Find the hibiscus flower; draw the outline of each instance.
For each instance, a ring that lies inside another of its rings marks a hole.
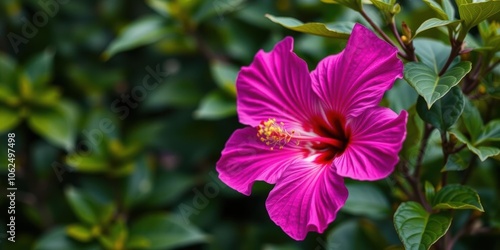
[[[323,232],[344,204],[348,196],[343,177],[359,180],[377,180],[387,177],[393,170],[399,159],[398,155],[406,134],[407,111],[402,111],[399,115],[387,108],[378,106],[385,91],[391,88],[395,80],[402,77],[403,64],[397,57],[397,49],[380,39],[364,26],[356,24],[343,52],[324,58],[313,72],[309,72],[306,62],[293,53],[293,39],[289,36],[279,42],[270,53],[259,51],[250,66],[242,68],[237,77],[237,110],[239,122],[248,126],[235,131],[229,139],[216,166],[220,179],[230,187],[246,195],[250,195],[254,181],[263,181],[275,185],[267,198],[266,205],[270,218],[295,240],[304,240],[308,231]]]

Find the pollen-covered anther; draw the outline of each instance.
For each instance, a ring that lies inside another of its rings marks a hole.
[[[270,150],[274,150],[275,147],[282,149],[291,140],[293,135],[295,131],[288,132],[284,127],[284,123],[282,122],[277,123],[275,118],[271,118],[266,121],[261,121],[257,128],[257,136],[261,142],[265,143],[268,146],[270,146]]]

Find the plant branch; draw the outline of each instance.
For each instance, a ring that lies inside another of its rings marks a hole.
[[[363,17],[382,38],[391,45],[395,47],[397,47],[393,42],[387,35],[367,14],[362,8],[359,12]],[[402,52],[398,50],[398,55],[403,58],[409,60],[410,60],[406,54],[400,53]]]
[[[494,68],[500,64],[500,59],[496,61],[485,70],[484,74],[486,74],[493,70]]]
[[[426,123],[424,128],[424,132],[420,146],[419,151],[417,158],[415,170],[413,176],[416,179],[420,179],[422,164],[423,164],[423,160],[428,142],[430,136],[433,129],[432,125]]]
[[[478,61],[478,62],[475,66],[472,72],[468,74],[468,76],[465,81],[465,83],[463,86],[463,90],[464,94],[468,94],[471,92],[479,85],[481,77],[480,76],[482,65],[482,57],[480,54]]]
[[[450,144],[446,135],[446,132],[441,132],[442,148],[442,152],[443,154],[444,166],[447,162],[450,154]],[[446,171],[442,173],[441,178],[441,186],[443,187],[447,185],[447,173]]]
[[[415,52],[415,48],[414,48],[412,40],[410,40],[406,43],[403,41],[397,29],[396,24],[393,17],[390,23],[391,30],[393,34],[396,38],[402,49],[405,51],[406,55],[401,56],[409,61],[413,61],[417,62],[418,60],[414,52]],[[404,22],[403,23],[403,29],[407,28]],[[407,39],[411,39],[409,36]],[[408,30],[408,32],[412,32],[410,31]]]
[[[465,36],[461,36],[457,39],[454,38],[453,33],[450,29],[449,31],[449,37],[450,43],[452,47],[448,58],[445,64],[439,73],[439,76],[443,75],[447,70],[455,58],[459,55],[462,48],[463,42],[463,38],[465,38]]]

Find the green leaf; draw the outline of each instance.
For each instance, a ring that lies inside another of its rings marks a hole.
[[[370,1],[364,0],[320,0],[325,3],[336,4],[340,4],[350,8],[356,11],[360,11],[362,8],[363,3],[370,3]]]
[[[446,14],[447,15],[449,20],[451,20],[455,19],[455,9],[452,3],[451,4],[451,0],[441,0],[444,10]]]
[[[169,80],[164,82],[160,85],[153,91],[149,93],[147,98],[144,101],[144,107],[155,109],[160,109],[168,107],[191,107],[196,105],[200,100],[204,96],[199,86],[195,82],[187,80],[186,78],[182,79],[176,78],[169,78]]]
[[[463,110],[464,106],[463,95],[459,87],[455,87],[442,98],[435,103],[429,110],[425,102],[421,96],[417,101],[417,111],[420,117],[425,121],[431,124],[435,127],[442,131],[446,131],[457,121],[461,114]]]
[[[428,202],[429,200],[429,202],[433,200],[435,195],[435,189],[433,185],[430,182],[426,181],[425,182],[425,195]]]
[[[423,0],[425,4],[429,7],[437,14],[439,18],[444,20],[448,20],[450,19],[449,17],[443,9],[438,3],[433,0]]]
[[[394,224],[399,237],[407,250],[416,250],[427,249],[446,233],[450,226],[452,221],[451,214],[443,212],[435,214],[429,214],[418,202],[403,202],[396,211],[394,215]]]
[[[358,220],[352,219],[340,223],[327,235],[327,245],[320,249],[343,250],[374,249],[385,249],[388,245],[381,233],[381,231],[372,221],[365,219]]]
[[[461,1],[462,2],[458,3],[457,2],[459,14],[461,19],[464,20],[464,30],[467,31],[481,22],[485,20],[499,12],[500,12],[500,1],[496,1],[478,2],[473,3]]]
[[[347,186],[349,193],[349,197],[346,202],[343,208],[342,208],[344,212],[350,213],[356,215],[361,215],[376,219],[386,218],[388,216],[391,209],[388,200],[380,190],[374,186],[369,184],[349,184],[345,186]],[[366,209],[368,207],[371,209]]]
[[[25,69],[26,74],[31,85],[35,87],[39,87],[44,85],[48,83],[51,79],[52,75],[52,68],[53,64],[54,52],[50,51],[51,50],[47,50],[39,54],[34,57],[26,64]]]
[[[69,225],[66,227],[66,231],[67,235],[79,241],[84,242],[89,242],[93,237],[91,229],[87,226],[79,224],[71,224],[73,225]]]
[[[500,119],[490,121],[482,130],[481,133],[477,136],[477,140],[473,144],[478,145],[485,142],[494,141],[500,141]]]
[[[415,51],[419,58],[421,62],[425,64],[429,67],[433,69],[436,74],[441,70],[446,62],[449,55],[450,50],[449,46],[439,41],[431,39],[425,38],[417,38],[413,40],[413,42],[415,47]]]
[[[141,203],[147,196],[151,192],[152,188],[152,174],[150,169],[145,158],[141,157],[140,159],[136,160],[134,169],[131,175],[127,179],[125,188],[125,192],[124,205],[127,207],[131,207]]]
[[[392,17],[396,14],[400,12],[401,8],[396,2],[395,0],[371,0],[371,3],[378,9],[379,9],[386,21],[390,21]]]
[[[228,117],[236,114],[236,104],[234,99],[226,97],[224,94],[218,91],[216,91],[209,94],[202,100],[198,109],[194,112],[194,116],[198,119],[203,119],[214,120]]]
[[[120,52],[132,49],[138,47],[156,42],[165,37],[172,32],[171,28],[167,27],[166,26],[164,19],[158,16],[150,16],[141,19],[133,23],[128,25],[114,41],[110,44],[106,50],[103,55],[105,59],[108,59],[114,55]]]
[[[74,213],[78,216],[80,220],[91,225],[94,225],[98,223],[98,215],[94,209],[91,203],[85,195],[81,193],[73,187],[70,187],[65,190],[66,197]]]
[[[463,150],[458,153],[453,154],[449,156],[447,161],[444,167],[441,171],[461,171],[467,169],[469,165],[469,163],[472,159],[471,154],[471,152],[467,150]]]
[[[13,86],[18,83],[17,82],[16,62],[10,57],[4,53],[0,52],[0,86]]]
[[[432,203],[433,209],[472,209],[477,210],[483,212],[483,208],[481,204],[479,196],[475,190],[469,187],[456,184],[452,184],[444,187],[437,193]]]
[[[424,31],[434,28],[445,26],[449,26],[453,28],[455,28],[460,22],[460,20],[448,21],[450,20],[441,20],[436,18],[432,18],[423,22],[416,31],[414,37],[412,38],[414,38],[419,34]]]
[[[322,23],[305,23],[305,24],[298,20],[293,18],[287,17],[277,17],[267,14],[266,13],[266,17],[272,21],[292,30],[305,33],[327,37],[333,38],[348,39],[350,35],[352,29],[352,25],[349,30],[346,30],[344,25],[339,26],[333,25],[328,26]]]
[[[192,176],[188,175],[184,175],[172,173],[168,172],[169,173],[162,173],[155,175],[154,181],[154,185],[149,196],[142,204],[149,207],[164,206],[173,204],[185,194],[189,190],[195,185],[196,181]],[[164,190],[169,190],[169,192],[164,192]]]
[[[78,171],[85,173],[94,173],[107,172],[110,167],[108,166],[107,159],[94,155],[86,155],[86,153],[76,153],[70,155],[66,157],[66,164],[67,164]]]
[[[61,103],[58,107],[49,109],[37,109],[32,112],[28,118],[28,122],[31,129],[50,142],[57,146],[60,146],[69,151],[74,147],[74,143],[76,139],[76,124],[75,113],[73,113],[69,107]]]
[[[484,146],[479,146],[475,145],[469,141],[469,139],[459,131],[453,129],[449,132],[452,134],[461,142],[466,144],[469,150],[470,150],[479,157],[481,161],[483,161],[490,157],[495,156],[500,154],[500,150],[499,148]]]
[[[481,161],[485,161],[487,158],[495,156],[500,154],[500,149],[495,147],[482,146],[478,146],[476,147],[467,145],[470,150],[477,155],[478,155]]]
[[[1,106],[0,104],[0,122],[1,120],[0,124],[0,133],[7,132],[14,128],[21,121],[21,117],[18,111],[17,111],[6,106]]]
[[[102,248],[97,243],[81,244],[73,240],[67,236],[66,231],[64,227],[58,227],[53,229],[47,233],[40,237],[34,245],[33,250],[52,250],[61,249],[82,250],[101,250]]]
[[[146,4],[158,13],[163,16],[168,18],[170,15],[169,13],[170,5],[168,1],[160,0],[146,0]]]
[[[476,140],[483,130],[483,123],[482,118],[476,106],[474,106],[468,98],[464,98],[465,106],[464,105],[464,110],[462,116],[462,121],[467,129],[467,130],[471,136],[471,140],[474,141]]]
[[[450,69],[442,76],[438,76],[433,69],[422,63],[416,62],[410,62],[405,65],[404,76],[410,85],[424,98],[427,103],[427,107],[430,109],[433,104],[459,83],[464,76],[471,70],[471,62],[461,62]]]
[[[133,240],[139,238],[148,241],[149,245],[149,249],[167,249],[176,248],[202,243],[207,241],[207,238],[201,231],[194,227],[184,223],[182,219],[173,215],[163,214],[152,214],[144,217],[133,223],[130,230],[130,235]],[[131,243],[130,240],[127,245]]]
[[[216,1],[202,1],[201,5],[193,16],[194,21],[200,22],[213,16],[218,15],[219,19],[223,20],[224,16],[231,13],[245,8],[248,1],[244,0],[220,0]]]
[[[236,80],[239,70],[240,69],[232,65],[225,64],[218,61],[214,61],[216,62],[211,63],[211,72],[214,79],[220,88],[224,90],[231,95],[236,96],[236,89],[235,84]]]

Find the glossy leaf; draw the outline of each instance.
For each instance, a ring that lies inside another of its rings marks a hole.
[[[357,219],[352,219],[336,224],[333,230],[328,233],[326,245],[322,249],[330,249],[334,250],[338,249],[347,250],[370,249],[384,249],[389,245],[385,242],[384,237],[381,233],[380,229],[372,221],[364,219],[356,220]]]
[[[142,204],[149,207],[160,206],[164,206],[169,205],[178,200],[184,194],[188,192],[195,185],[195,181],[194,177],[186,175],[174,174],[169,172],[165,173],[158,174],[154,176],[154,185],[149,196]],[[165,193],[163,190],[170,190],[170,192]]]
[[[134,23],[128,25],[121,33],[108,47],[104,53],[104,58],[107,59],[120,52],[138,47],[156,42],[165,37],[171,32],[171,29],[164,24],[164,19],[158,16],[149,16],[151,17],[146,17],[134,22]]]
[[[480,113],[476,106],[474,106],[472,102],[467,98],[464,98],[465,106],[464,105],[464,110],[462,116],[462,120],[467,130],[471,136],[471,140],[473,141],[477,140],[478,136],[482,133],[483,129],[483,121]]]
[[[51,50],[47,50],[39,54],[34,57],[26,64],[25,69],[26,74],[30,84],[35,87],[39,87],[44,85],[48,83],[51,79],[52,75],[52,68],[53,64],[54,52],[50,51]]]
[[[477,210],[483,212],[483,208],[481,204],[479,196],[475,190],[467,186],[460,185],[456,184],[452,184],[444,187],[437,193],[432,203],[433,209],[472,209]]]
[[[371,0],[371,2],[376,8],[380,10],[386,20],[386,21],[390,21],[391,18],[396,14],[400,12],[401,8],[396,2],[395,0]]]
[[[21,118],[19,112],[11,108],[4,106],[0,106],[0,122],[0,133],[1,133],[9,131],[15,127],[21,120]]]
[[[76,137],[76,126],[77,112],[69,104],[65,104],[61,102],[60,105],[55,108],[47,109],[36,109],[29,115],[28,120],[30,128],[46,139],[54,144],[54,145],[62,147],[67,150],[72,150]]]
[[[1,52],[0,53],[0,86],[14,86],[15,83],[17,79],[16,64],[16,63],[12,58],[5,54]]]
[[[499,12],[500,12],[500,1],[488,1],[484,2],[478,2],[470,3],[472,2],[464,3],[458,3],[458,9],[460,17],[464,22],[464,29],[468,31],[473,27],[477,25],[484,20],[485,20]]]
[[[147,249],[166,249],[177,248],[194,244],[206,242],[207,238],[201,231],[191,225],[185,224],[182,219],[173,215],[163,214],[151,214],[139,219],[133,223],[130,229],[130,235],[131,239],[140,238],[148,242],[149,248]]]
[[[212,63],[211,64],[211,71],[212,75],[218,86],[230,94],[236,96],[236,89],[235,84],[236,80],[239,70],[239,68],[232,65],[225,64],[217,61]]]
[[[202,100],[198,109],[194,112],[194,116],[199,119],[205,119],[212,120],[224,118],[235,115],[236,113],[236,103],[233,99],[226,97],[223,93],[215,91],[209,94]]]
[[[60,249],[83,250],[101,250],[102,248],[97,243],[81,244],[76,241],[71,239],[66,233],[66,229],[62,227],[58,227],[49,231],[42,236],[34,245],[33,250],[51,250]]]
[[[68,225],[66,228],[66,233],[71,237],[79,241],[84,242],[89,242],[93,237],[91,230],[88,226],[83,225],[79,224],[71,224],[73,225]]]
[[[408,83],[426,100],[429,110],[434,103],[445,95],[450,89],[458,84],[461,80],[471,69],[471,62],[461,62],[450,69],[442,76],[438,76],[433,70],[433,69],[422,63],[409,62],[405,65],[404,76]]]
[[[428,66],[428,67],[432,68],[436,75],[437,75],[444,65],[447,60],[450,50],[449,46],[445,44],[440,41],[435,40],[426,38],[417,38],[413,40],[413,42],[415,47],[415,51],[419,58],[421,62]]]
[[[396,211],[394,215],[394,221],[395,227],[400,239],[407,250],[415,250],[428,249],[447,232],[451,224],[452,218],[450,214],[443,212],[435,214],[430,214],[418,203],[409,201],[411,202],[403,202]]]
[[[390,207],[389,203],[387,199],[381,191],[377,188],[371,185],[367,184],[350,184],[346,185],[349,192],[349,197],[341,211],[357,215],[362,215],[376,219],[384,218],[388,216],[390,211]],[[366,209],[368,207],[371,209]]]
[[[458,119],[463,111],[464,105],[463,95],[459,87],[455,87],[442,98],[435,103],[430,109],[427,109],[427,104],[421,96],[417,101],[417,111],[420,117],[425,121],[431,124],[437,128],[441,131],[445,131],[449,129]]]
[[[448,20],[450,19],[449,17],[440,5],[440,4],[433,0],[423,0],[425,4],[429,7],[437,14],[440,19],[444,20]],[[434,19],[433,17],[432,19]]]
[[[489,141],[500,141],[500,120],[496,120],[490,121],[483,129],[479,135],[478,134],[477,139],[474,143],[479,144]]]
[[[443,8],[445,12],[448,17],[449,20],[451,20],[455,19],[455,8],[451,2],[453,0],[441,0],[443,7]]]
[[[421,32],[435,28],[445,26],[449,26],[453,28],[455,28],[460,22],[460,20],[448,21],[450,20],[441,20],[436,18],[432,18],[423,22],[416,31],[414,37],[418,36]]]
[[[483,146],[478,146],[476,147],[467,145],[470,150],[477,155],[478,155],[481,160],[482,161],[483,161],[490,157],[496,156],[500,154],[500,149],[495,147]]]
[[[432,201],[434,199],[435,193],[435,189],[433,185],[430,182],[426,181],[425,184],[424,189],[425,187],[425,194],[427,201]]]
[[[349,38],[352,28],[351,24],[348,31],[346,28],[344,25],[339,26],[331,25],[328,26],[322,23],[303,23],[295,18],[285,17],[276,17],[268,14],[265,16],[272,21],[292,30],[305,33],[322,36],[333,38],[345,39]]]
[[[461,171],[467,169],[471,160],[472,160],[471,153],[469,150],[463,150],[458,153],[453,154],[449,156],[447,161],[442,171]]]
[[[336,4],[340,4],[350,8],[357,11],[360,11],[362,8],[363,3],[370,3],[370,1],[364,0],[321,0],[322,2],[327,3]]]
[[[450,133],[454,135],[461,142],[466,144],[468,149],[479,157],[481,161],[485,161],[487,158],[495,156],[500,154],[500,149],[495,147],[483,146],[473,144],[466,136],[459,131],[455,130],[451,130]]]
[[[66,157],[66,162],[69,166],[78,171],[85,173],[93,173],[106,172],[110,169],[107,163],[107,159],[94,155],[89,155],[83,152],[79,153],[72,154]]]
[[[94,225],[98,223],[98,215],[93,207],[91,203],[86,196],[76,189],[71,187],[65,190],[66,197],[71,207],[74,212],[82,221],[91,225]]]
[[[124,190],[124,205],[127,207],[131,207],[140,204],[147,196],[151,192],[152,188],[152,174],[150,169],[145,158],[140,158],[134,162],[135,166],[133,172],[128,176]]]

